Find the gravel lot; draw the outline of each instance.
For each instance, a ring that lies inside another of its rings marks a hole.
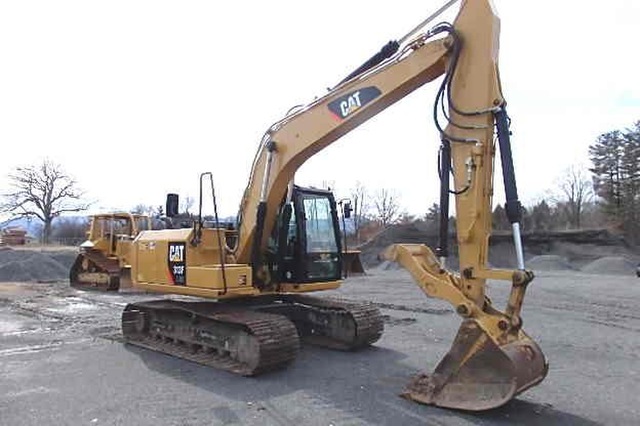
[[[460,321],[447,304],[425,297],[403,270],[373,269],[365,276],[348,278],[342,289],[328,293],[377,302],[386,318],[385,335],[372,348],[351,354],[304,346],[295,363],[285,370],[254,378],[243,378],[178,359],[122,344],[119,335],[120,312],[128,301],[159,297],[140,293],[107,294],[70,289],[67,283],[0,283],[0,424],[13,425],[392,425],[595,424],[636,425],[640,416],[637,396],[640,389],[640,280],[633,275],[601,275],[562,271],[540,272],[529,288],[523,313],[526,331],[539,343],[551,363],[547,380],[499,409],[474,415],[415,404],[398,396],[411,376],[419,370],[431,370],[450,346]],[[489,283],[490,296],[501,307],[508,289],[503,283]]]

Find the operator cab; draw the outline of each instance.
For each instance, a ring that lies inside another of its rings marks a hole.
[[[331,191],[312,188],[304,188],[295,186],[290,202],[284,202],[280,210],[276,226],[270,240],[270,247],[269,265],[275,278],[280,282],[303,283],[334,281],[341,279],[342,262],[339,225],[335,200]]]

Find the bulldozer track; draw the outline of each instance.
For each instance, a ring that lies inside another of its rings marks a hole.
[[[125,342],[226,371],[246,376],[251,376],[282,368],[294,360],[299,349],[299,339],[294,325],[286,317],[247,309],[238,309],[214,302],[185,302],[162,300],[129,304],[123,313],[122,328]],[[242,344],[248,339],[252,340],[256,346]],[[252,352],[243,358],[238,354]],[[219,337],[221,327],[225,337]],[[183,323],[179,327],[176,319]],[[163,318],[166,322],[161,326]]]
[[[70,271],[70,285],[75,288],[82,289],[90,289],[112,291],[118,291],[120,286],[120,267],[117,259],[109,258],[99,251],[89,250],[79,254],[74,262]],[[81,281],[80,275],[90,271],[82,271],[84,258],[91,262],[91,268],[96,270],[89,273],[102,274],[107,274],[106,282]]]

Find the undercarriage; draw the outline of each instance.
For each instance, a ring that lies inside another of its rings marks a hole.
[[[301,340],[312,344],[340,350],[354,350],[368,346],[379,339],[383,330],[382,318],[378,309],[373,304],[289,294],[220,302],[198,302],[171,300],[159,300],[127,304],[122,316],[122,329],[125,340],[129,343],[244,376],[251,376],[282,368],[294,360],[298,352]]]
[[[73,288],[106,291],[118,291],[120,287],[121,276],[123,272],[120,267],[118,259],[105,256],[102,252],[95,250],[88,250],[79,254],[75,260],[70,271],[70,284]]]

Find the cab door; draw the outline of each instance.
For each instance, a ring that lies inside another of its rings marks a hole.
[[[301,283],[310,282],[321,282],[332,281],[341,279],[342,263],[340,241],[336,204],[331,192],[327,191],[297,188],[294,205],[299,244],[297,248],[298,260],[297,264],[298,268],[297,281]]]

